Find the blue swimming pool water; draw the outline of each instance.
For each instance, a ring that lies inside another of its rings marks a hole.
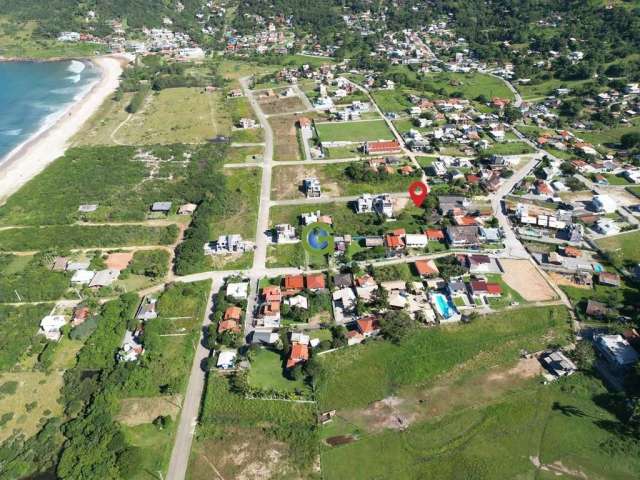
[[[598,263],[595,263],[593,267],[595,273],[599,273],[604,271],[604,269],[602,265]]]
[[[444,318],[449,318],[455,314],[455,308],[453,304],[449,301],[448,301],[446,296],[442,294],[435,294],[434,298],[435,298],[436,305],[439,311]]]

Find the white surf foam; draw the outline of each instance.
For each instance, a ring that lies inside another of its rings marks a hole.
[[[68,65],[67,71],[72,72],[70,73],[78,74],[82,72],[86,67],[84,63],[76,60],[71,60],[69,67]]]

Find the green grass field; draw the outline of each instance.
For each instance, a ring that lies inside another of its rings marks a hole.
[[[208,144],[200,146],[190,146],[178,145],[149,147],[149,157],[138,157],[134,147],[78,147],[67,151],[65,155],[55,161],[8,199],[0,209],[0,225],[43,225],[72,223],[81,220],[93,222],[143,221],[154,201],[172,201],[176,207],[194,195],[193,180],[201,175],[204,166],[195,162],[199,155],[206,156],[211,166],[223,161],[223,148]],[[98,204],[96,212],[84,214],[77,211],[81,204]]]
[[[321,141],[345,141],[358,142],[378,140],[389,140],[393,139],[393,134],[388,128],[384,120],[372,120],[368,121],[343,122],[321,123],[316,123],[316,130]]]
[[[472,324],[421,330],[400,347],[387,342],[374,342],[366,345],[337,352],[323,357],[324,372],[317,391],[317,399],[322,410],[363,407],[371,402],[391,395],[402,386],[427,383],[445,372],[483,352],[489,356],[493,350],[494,363],[509,358],[517,358],[517,353],[522,347],[534,352],[557,338],[562,344],[568,332],[568,316],[564,307],[543,307],[517,310],[498,314],[478,320]],[[498,345],[504,350],[497,351]]]
[[[534,153],[534,149],[526,143],[522,142],[505,142],[503,143],[493,143],[490,147],[483,152],[487,154],[506,155],[514,155]]]
[[[197,480],[211,478],[212,472],[210,465],[214,464],[225,478],[235,478],[250,465],[260,465],[260,474],[257,478],[267,478],[274,476],[281,478],[309,478],[318,452],[315,410],[314,405],[297,403],[248,399],[231,391],[228,379],[212,374],[209,378],[190,466],[188,478]],[[248,455],[240,457],[237,454],[240,448]]]
[[[57,249],[121,247],[128,246],[165,245],[172,244],[177,238],[177,227],[173,226],[165,227],[149,227],[137,225],[97,226],[56,225],[56,226],[18,228],[0,231],[0,250],[14,252]]]
[[[218,236],[224,234],[239,233],[246,239],[255,239],[258,210],[259,191],[261,183],[261,168],[243,168],[241,169],[226,169],[225,173],[227,178],[227,187],[230,191],[234,191],[241,194],[242,201],[242,205],[235,205],[232,211],[228,212],[223,218],[215,219],[210,228],[211,234],[211,238],[217,239]]]
[[[455,411],[443,417],[413,425],[403,432],[389,430],[377,435],[366,436],[348,445],[325,449],[322,454],[322,468],[324,479],[420,478],[476,478],[480,479],[531,478],[588,478],[635,479],[640,465],[638,444],[620,437],[614,432],[623,427],[609,405],[617,401],[597,379],[579,374],[550,385],[533,385],[504,397],[496,403]],[[538,461],[546,467],[540,472],[533,463]]]
[[[626,261],[636,262],[640,262],[640,248],[638,248],[638,244],[640,241],[640,231],[634,231],[636,232],[627,233],[597,240],[596,242],[600,248],[608,252],[615,251],[619,249],[622,253],[622,255]]]
[[[295,381],[286,378],[283,374],[283,358],[279,352],[266,349],[263,348],[257,351],[254,358],[251,363],[251,368],[248,378],[249,384],[253,387],[265,390],[276,390],[282,392],[294,392],[296,389],[304,391],[308,388],[302,380]]]
[[[496,97],[514,99],[514,95],[502,80],[482,73],[468,73],[445,72],[441,73],[429,74],[425,78],[430,81],[435,89],[443,89],[450,95],[455,92],[461,92],[463,97],[469,100],[473,100],[480,95],[484,95],[489,98]]]
[[[372,96],[378,106],[385,114],[392,112],[399,113],[406,110],[412,106],[412,105],[404,92],[396,89],[397,90],[376,90],[372,92]]]

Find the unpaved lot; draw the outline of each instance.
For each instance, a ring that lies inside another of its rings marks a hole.
[[[270,97],[260,101],[260,105],[264,113],[268,115],[306,110],[304,104],[298,96],[293,96],[284,98],[278,97]]]
[[[336,180],[328,178],[322,168],[311,166],[300,165],[279,167],[274,169],[272,179],[273,184],[271,197],[277,200],[286,199],[301,198],[305,196],[302,190],[302,183],[305,178],[314,177],[318,178],[321,183],[323,197],[333,197],[340,196],[342,192]]]
[[[170,415],[173,419],[177,418],[182,399],[180,395],[171,395],[173,396],[153,397],[127,398],[120,401],[120,412],[115,419],[126,425],[133,426],[150,423],[159,416],[165,416]]]
[[[480,373],[468,373],[477,371],[478,365],[485,363],[490,353],[484,352],[475,358],[455,368],[438,379],[433,385],[422,387],[413,386],[402,390],[397,394],[373,403],[366,408],[337,412],[343,420],[368,432],[380,432],[388,429],[403,430],[412,424],[441,416],[465,408],[472,408],[497,401],[507,393],[521,390],[529,382],[534,381],[542,373],[542,367],[536,358],[519,359],[511,366],[498,365]]]
[[[526,300],[532,302],[553,300],[557,296],[551,287],[537,270],[532,263],[527,260],[499,259],[504,271],[503,279],[509,286],[515,290]]]
[[[273,117],[268,120],[272,127],[274,136],[274,160],[281,161],[291,161],[300,160],[300,150],[297,138],[296,129],[296,123],[299,116],[294,115],[290,116]]]
[[[269,438],[257,430],[229,429],[217,438],[213,438],[198,442],[193,447],[189,472],[189,477],[194,480],[214,479],[259,480],[277,478],[302,478],[298,473],[294,464],[290,458],[287,445]]]

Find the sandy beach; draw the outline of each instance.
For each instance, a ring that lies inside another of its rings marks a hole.
[[[101,72],[100,80],[80,99],[71,106],[51,127],[35,135],[9,155],[0,165],[0,204],[4,203],[8,197],[41,171],[54,160],[64,154],[70,139],[81,129],[83,125],[97,110],[104,101],[115,91],[118,86],[123,63],[126,61],[123,57],[104,56],[91,59]]]

